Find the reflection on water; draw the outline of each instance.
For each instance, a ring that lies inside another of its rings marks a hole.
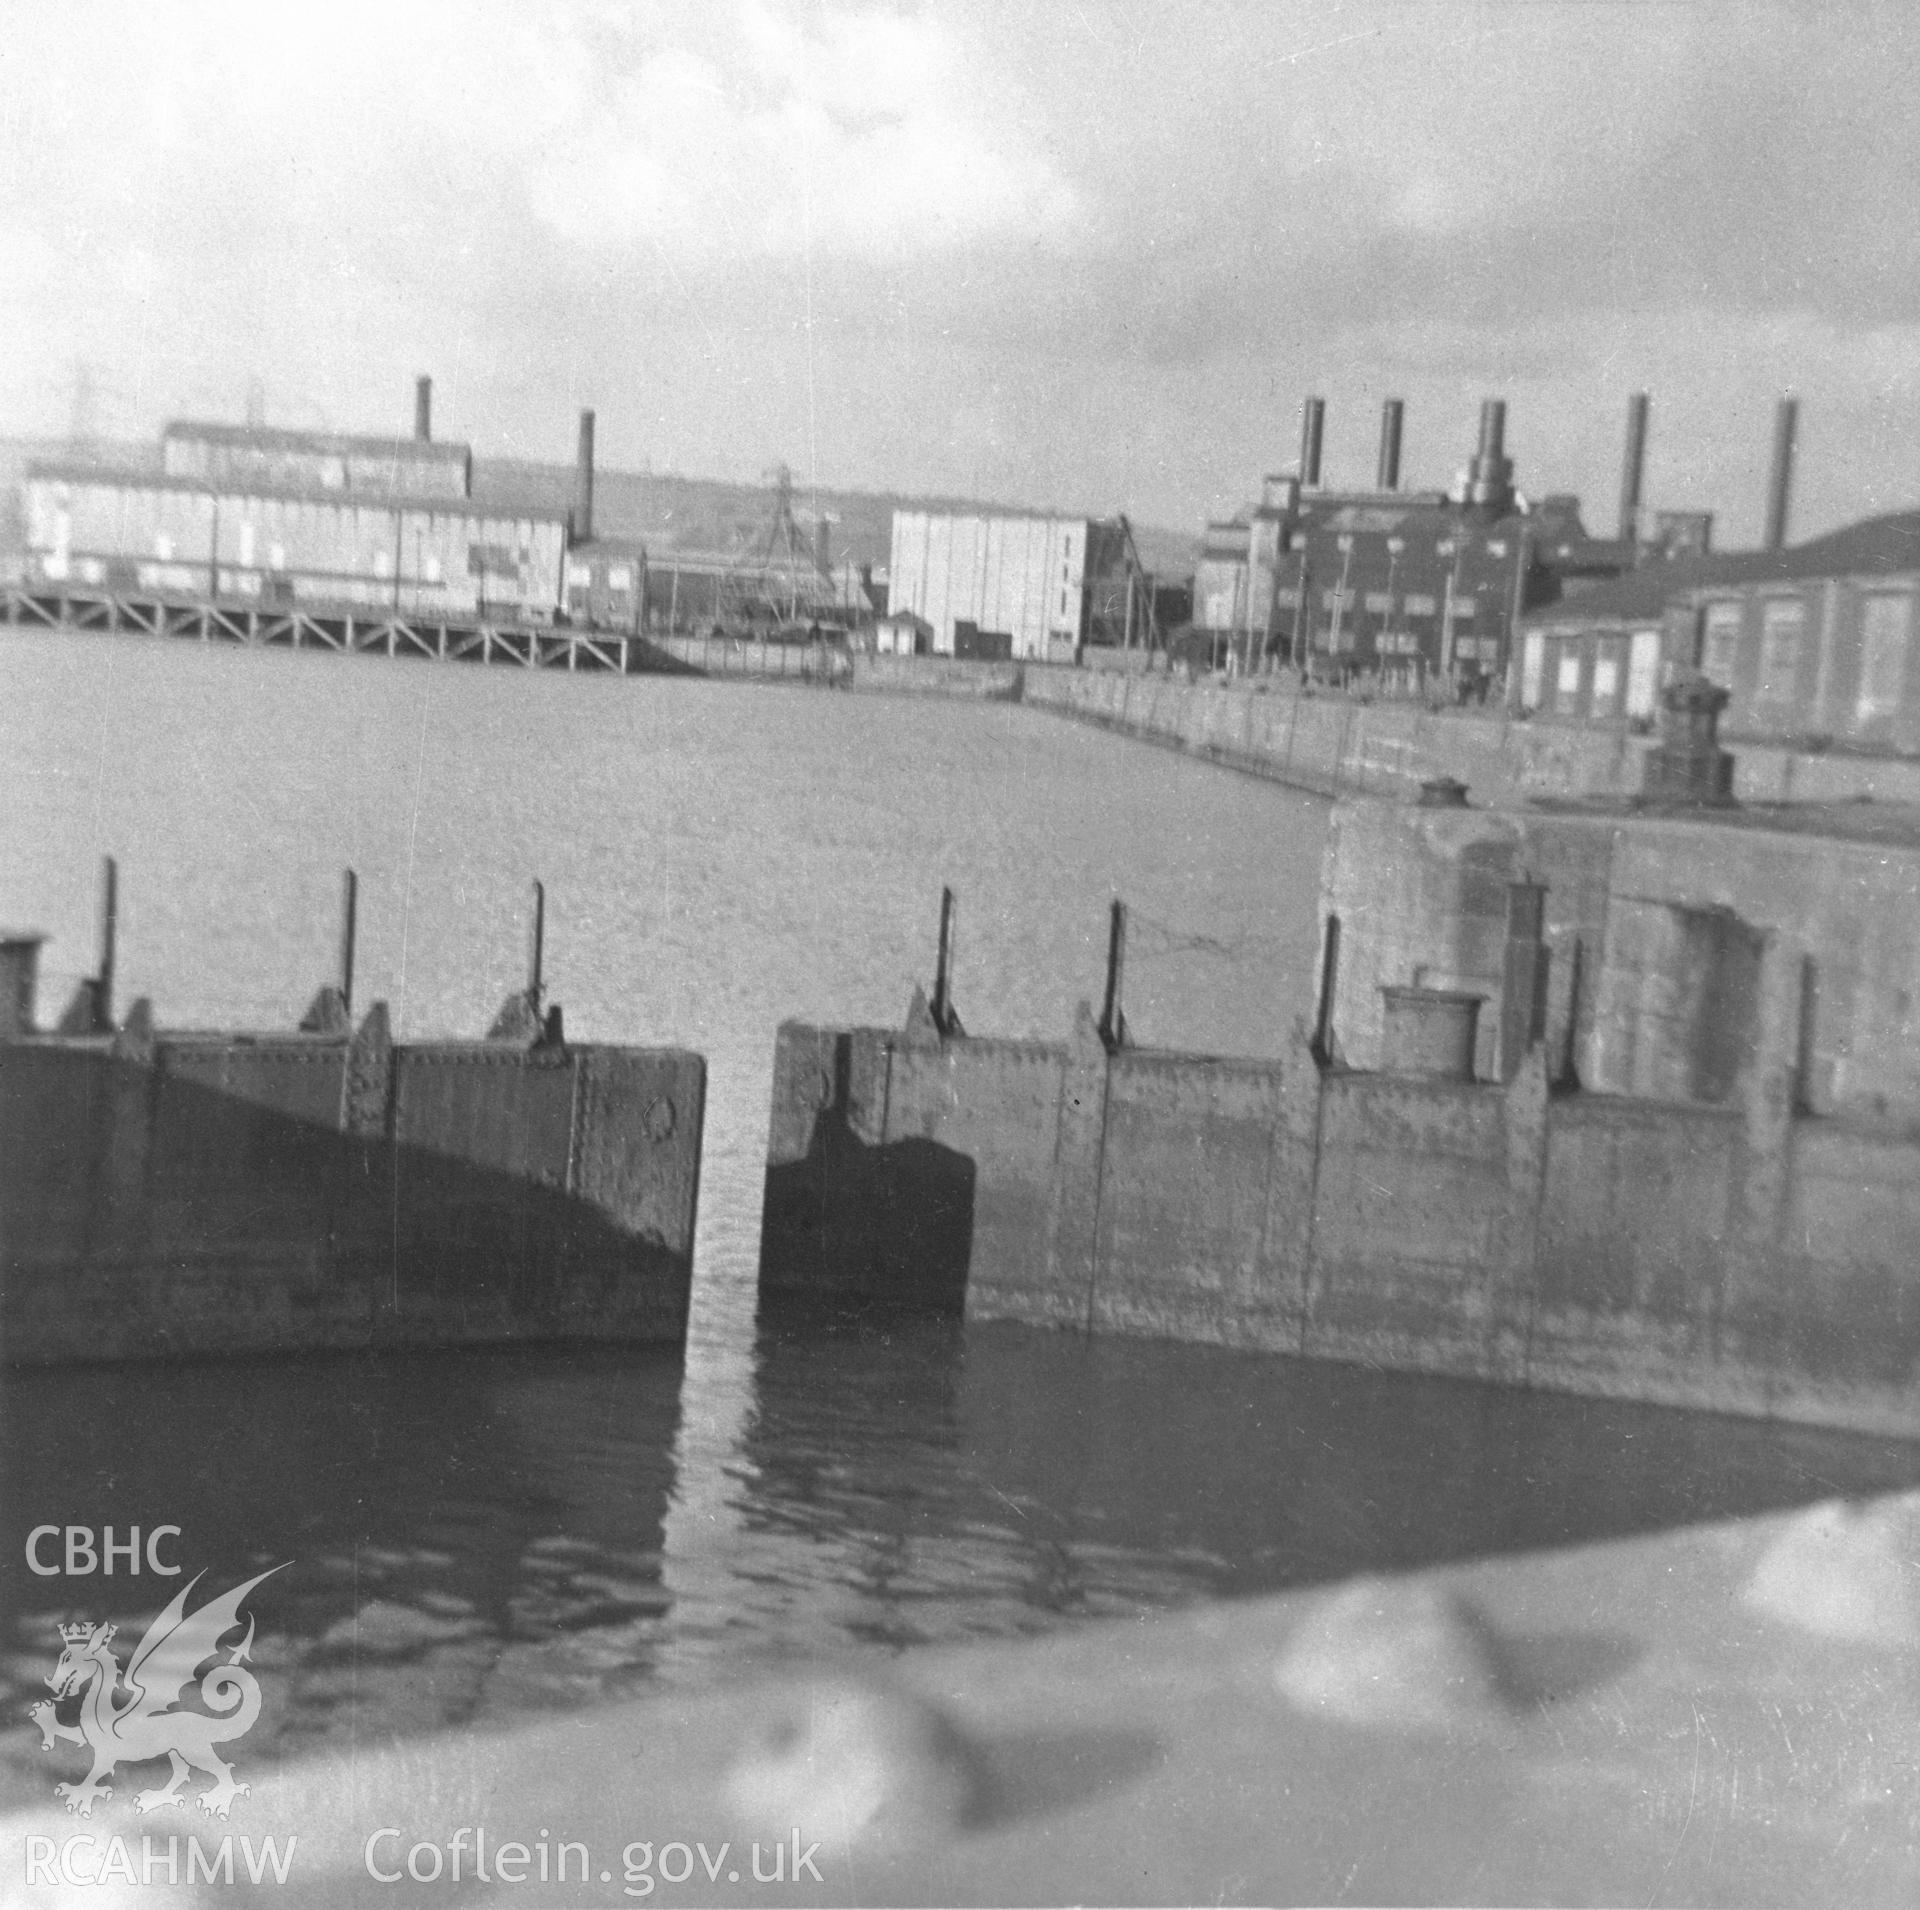
[[[180,1556],[215,1591],[282,1560],[294,1565],[258,1602],[266,1704],[250,1755],[473,1724],[773,1662],[1046,1630],[1072,1618],[1128,1614],[1453,1557],[1590,1539],[1920,1479],[1911,1446],[1240,1353],[931,1322],[869,1336],[791,1325],[757,1335],[746,1420],[729,1466],[717,1549],[669,1564],[665,1513],[676,1491],[683,1373],[674,1356],[580,1350],[340,1357],[24,1375],[9,1386],[4,1421],[6,1540],[0,1583],[11,1618],[0,1715],[18,1721],[54,1658],[53,1623],[76,1615],[120,1621],[129,1646],[174,1585],[151,1577],[57,1581],[24,1571],[25,1531],[88,1505],[96,1525],[181,1526]],[[4,1791],[32,1796],[46,1777],[36,1734],[16,1723],[6,1733]],[[128,1423],[172,1429],[168,1440],[126,1441]]]
[[[44,1798],[49,1766],[20,1713],[54,1660],[51,1620],[78,1615],[143,1627],[178,1581],[34,1578],[22,1556],[33,1525],[180,1525],[180,1557],[213,1591],[292,1559],[257,1599],[266,1706],[248,1753],[510,1717],[659,1682],[702,1682],[755,1663],[1012,1633],[1468,1552],[1551,1543],[1920,1479],[1920,1449],[1220,1352],[931,1323],[865,1339],[755,1320],[754,1288],[773,1034],[781,1018],[893,1022],[928,972],[939,885],[960,891],[958,1005],[972,1030],[1062,1037],[1099,982],[1109,899],[1132,903],[1127,1015],[1145,1042],[1269,1056],[1310,1001],[1324,804],[1023,710],[658,680],[621,682],[1,632],[0,921],[49,929],[50,1007],[91,960],[94,858],[121,856],[120,986],[171,1025],[290,1025],[324,974],[342,865],[360,872],[359,997],[390,999],[402,1036],[478,1032],[520,974],[526,878],[548,880],[547,975],[577,1039],[685,1043],[709,1055],[708,1119],[691,1328],[685,1355],[562,1351],[235,1362],[14,1376],[0,1423],[0,1790]]]

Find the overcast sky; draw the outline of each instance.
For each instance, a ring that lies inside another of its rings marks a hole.
[[[746,478],[785,458],[803,483],[972,493],[1196,528],[1294,459],[1302,394],[1327,395],[1329,481],[1370,482],[1381,398],[1407,399],[1407,481],[1443,484],[1469,452],[1480,398],[1504,394],[1521,488],[1582,491],[1591,528],[1613,526],[1626,394],[1654,393],[1649,503],[1715,508],[1724,544],[1758,537],[1773,400],[1789,388],[1803,399],[1795,535],[1920,500],[1920,9],[1641,4],[1159,4],[1141,0],[970,0],[924,5],[492,0],[7,2],[0,22],[0,433],[64,432],[77,360],[91,365],[102,428],[146,436],[168,415],[241,416],[248,378],[263,380],[270,422],[403,431],[416,371],[435,376],[437,428],[487,453],[567,458],[578,406],[596,406],[603,463]]]

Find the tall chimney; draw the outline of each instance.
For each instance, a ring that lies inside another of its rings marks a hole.
[[[1764,546],[1769,552],[1786,547],[1793,462],[1797,424],[1797,399],[1783,395],[1777,406],[1773,439],[1771,474],[1769,481]]]
[[[595,412],[589,408],[580,412],[572,520],[572,538],[577,543],[591,542],[593,536],[594,448]]]
[[[1320,397],[1308,397],[1303,408],[1301,444],[1299,466],[1302,487],[1316,487],[1320,484],[1325,402]]]
[[[416,378],[414,425],[414,439],[421,443],[429,443],[431,437],[432,378],[422,374]]]
[[[1497,462],[1503,455],[1506,408],[1504,400],[1490,398],[1484,401],[1481,413],[1478,458],[1483,463]]]
[[[816,518],[814,541],[814,559],[815,567],[821,577],[830,579],[832,575],[831,544],[831,524],[828,518],[823,515]]]
[[[1620,495],[1618,538],[1630,546],[1637,542],[1650,408],[1650,395],[1643,391],[1630,395]]]
[[[1376,487],[1383,492],[1397,490],[1399,481],[1404,405],[1402,400],[1390,398],[1383,402]]]
[[[1479,446],[1469,472],[1468,501],[1497,515],[1506,513],[1513,504],[1512,463],[1504,454],[1505,401],[1491,398],[1483,402],[1480,424]]]

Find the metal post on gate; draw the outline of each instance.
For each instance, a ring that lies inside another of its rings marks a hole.
[[[1111,906],[1109,944],[1104,1002],[1098,1028],[1101,1040],[1111,1053],[1127,1044],[1127,1029],[1122,1000],[1126,935],[1126,905],[1116,897]]]

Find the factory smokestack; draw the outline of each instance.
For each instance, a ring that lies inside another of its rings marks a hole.
[[[1299,466],[1300,483],[1304,487],[1317,487],[1320,483],[1325,410],[1325,401],[1318,397],[1308,397],[1303,408],[1301,443]]]
[[[1504,453],[1505,401],[1498,399],[1486,399],[1482,405],[1478,457],[1480,463],[1487,464],[1500,460]]]
[[[1397,490],[1399,482],[1404,405],[1400,399],[1388,399],[1383,403],[1377,474],[1377,488],[1383,492]]]
[[[1468,474],[1468,501],[1497,515],[1505,513],[1513,504],[1512,463],[1504,453],[1505,401],[1487,398],[1483,403],[1480,422],[1479,447]]]
[[[1781,397],[1776,411],[1766,517],[1764,548],[1770,551],[1783,550],[1787,541],[1793,462],[1797,424],[1797,400],[1792,397]]]
[[[1650,409],[1650,395],[1644,391],[1632,394],[1629,400],[1626,437],[1620,492],[1618,538],[1630,546],[1637,543]]]
[[[579,415],[578,444],[572,512],[572,538],[577,543],[591,542],[593,536],[594,454],[595,412],[585,408]]]
[[[414,437],[417,442],[426,443],[431,440],[432,378],[422,374],[416,380],[414,423]]]
[[[815,521],[814,552],[815,567],[822,578],[832,578],[831,542],[831,521],[823,515]]]

